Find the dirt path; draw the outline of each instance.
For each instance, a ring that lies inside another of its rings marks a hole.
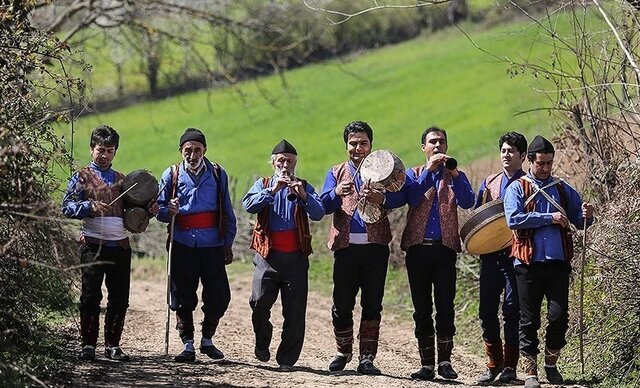
[[[77,363],[72,375],[71,385],[88,387],[139,386],[189,387],[197,386],[280,387],[307,386],[312,387],[369,387],[373,386],[396,387],[434,387],[443,384],[473,386],[476,376],[483,370],[482,359],[464,353],[459,347],[454,350],[454,365],[460,376],[454,383],[440,380],[433,382],[413,381],[409,376],[419,365],[412,323],[400,322],[388,315],[383,316],[380,346],[376,364],[383,372],[383,376],[362,376],[355,372],[356,362],[352,361],[342,373],[330,373],[326,368],[335,351],[330,319],[330,299],[311,292],[308,303],[306,339],[301,357],[293,372],[285,373],[276,371],[277,365],[273,359],[266,363],[259,362],[253,355],[254,343],[248,301],[250,290],[251,274],[245,272],[231,276],[232,300],[228,311],[221,323],[214,341],[219,348],[225,352],[226,360],[214,361],[199,355],[194,364],[179,364],[172,361],[172,356],[182,350],[175,330],[171,329],[170,356],[163,356],[165,304],[165,287],[162,281],[132,281],[131,304],[123,337],[123,348],[134,358],[128,363],[115,362],[105,359],[101,353],[94,363]],[[273,308],[274,338],[271,348],[272,355],[278,346],[281,320],[279,303]],[[196,327],[196,338],[199,342],[199,327]],[[172,315],[172,327],[176,323]],[[99,350],[103,342],[100,337]]]

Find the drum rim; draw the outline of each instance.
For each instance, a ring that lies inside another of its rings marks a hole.
[[[465,236],[464,240],[466,240],[469,235],[472,231],[476,231],[474,226],[468,233],[463,233],[468,222],[475,217],[480,213],[486,209],[493,207],[499,204],[502,204],[502,214],[504,217],[504,201],[499,198],[498,199],[490,201],[486,203],[475,209],[473,212],[466,216],[462,223],[460,231],[460,235],[464,234]],[[496,218],[494,217],[501,214],[494,214],[489,217],[492,218]]]

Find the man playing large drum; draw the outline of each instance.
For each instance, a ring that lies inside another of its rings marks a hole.
[[[269,347],[273,332],[273,327],[270,321],[271,309],[280,292],[284,319],[280,345],[275,358],[281,371],[290,371],[298,359],[304,343],[306,309],[308,290],[308,274],[309,262],[308,257],[312,252],[308,218],[318,221],[324,216],[324,207],[319,196],[311,185],[295,176],[295,169],[297,162],[297,150],[284,139],[272,149],[271,162],[275,174],[257,180],[244,197],[242,202],[246,210],[257,215],[251,246],[257,252],[254,258],[255,267],[252,292],[249,303],[252,309],[252,321],[256,340],[255,355],[258,360],[265,362],[270,359]]]
[[[479,311],[485,352],[489,359],[485,373],[478,380],[478,384],[488,384],[494,381],[497,377],[500,382],[505,383],[516,379],[516,369],[518,361],[518,333],[519,311],[518,298],[512,257],[510,256],[511,246],[499,251],[481,255],[480,282],[479,290],[480,294]],[[477,197],[476,208],[488,202],[504,197],[504,192],[509,185],[525,174],[521,167],[526,156],[527,142],[522,134],[515,132],[508,132],[500,137],[498,142],[502,167],[502,171],[488,176],[482,183]],[[503,292],[502,314],[504,321],[504,348],[500,334],[500,323],[498,317],[498,311],[500,303],[500,296]]]
[[[508,225],[513,231],[512,254],[514,261],[520,308],[519,345],[525,377],[525,388],[540,388],[537,376],[537,359],[539,342],[537,332],[541,324],[541,303],[545,297],[548,305],[544,367],[548,381],[553,384],[561,384],[563,379],[556,366],[560,351],[566,343],[565,335],[568,327],[568,295],[573,245],[570,223],[581,229],[593,222],[593,206],[583,202],[576,190],[563,180],[554,178],[551,174],[555,153],[553,145],[545,138],[537,135],[528,147],[527,157],[531,165],[529,172],[507,188],[504,198],[505,217]]]
[[[406,252],[406,266],[414,309],[415,333],[418,343],[422,368],[410,376],[414,379],[429,380],[435,377],[435,358],[434,335],[437,334],[438,362],[438,374],[446,379],[457,379],[457,374],[451,366],[451,356],[455,332],[454,317],[454,302],[456,287],[456,264],[457,253],[461,251],[460,237],[458,233],[457,206],[467,209],[473,207],[475,195],[465,174],[457,169],[457,163],[447,153],[448,147],[446,131],[437,127],[430,127],[424,131],[421,137],[421,148],[426,158],[425,164],[407,170],[409,208],[406,227],[403,234],[401,246]],[[436,310],[435,331],[432,316],[433,310],[432,287]]]
[[[389,209],[405,205],[404,192],[384,193],[365,187],[357,170],[365,158],[370,154],[373,138],[373,131],[367,123],[360,121],[355,121],[348,124],[344,130],[343,137],[348,152],[349,160],[334,166],[327,173],[321,196],[327,214],[333,214],[328,246],[334,252],[332,320],[338,353],[328,367],[332,371],[343,370],[352,357],[353,337],[353,310],[357,293],[361,290],[362,315],[359,330],[360,343],[358,372],[363,374],[380,375],[381,371],[372,364],[377,352],[384,288],[389,256],[389,243],[392,238],[388,217],[384,217],[372,223],[366,223],[362,219],[357,208],[358,201],[365,200],[371,206],[382,206]]]
[[[220,320],[226,311],[230,301],[230,290],[225,265],[231,263],[233,258],[232,247],[236,232],[236,221],[229,193],[227,173],[218,164],[212,163],[204,156],[207,150],[205,136],[199,129],[188,128],[180,138],[179,148],[183,161],[177,165],[172,166],[163,172],[160,185],[163,189],[159,195],[158,202],[160,206],[158,221],[169,222],[175,216],[175,231],[173,235],[171,270],[171,309],[176,311],[177,328],[184,347],[183,351],[174,358],[178,362],[195,362],[194,331],[193,313],[198,303],[197,290],[199,281],[202,281],[202,310],[204,314],[200,352],[214,359],[221,359],[225,356],[214,344],[212,340]]]

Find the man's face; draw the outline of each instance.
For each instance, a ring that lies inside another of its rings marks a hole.
[[[116,153],[116,147],[102,144],[98,144],[91,148],[90,147],[90,152],[92,161],[102,169],[108,169],[111,165]]]
[[[196,141],[186,141],[182,146],[180,150],[182,157],[186,164],[188,168],[194,170],[198,168],[202,162],[207,149],[200,142]]]
[[[516,171],[520,169],[524,160],[525,154],[519,152],[516,147],[510,145],[504,142],[502,146],[500,151],[502,167],[508,171]]]
[[[446,154],[448,147],[447,141],[443,132],[434,131],[427,134],[425,140],[425,144],[421,144],[421,148],[425,155],[427,160],[432,156],[436,154],[444,153]]]
[[[544,180],[548,178],[551,174],[553,164],[554,154],[552,153],[536,153],[536,158],[531,164],[531,171],[534,176],[540,180]]]
[[[293,177],[295,173],[295,168],[297,161],[296,155],[289,153],[281,153],[274,155],[273,164],[275,174],[279,176],[286,176]]]
[[[347,142],[347,149],[350,159],[355,165],[359,165],[362,160],[371,153],[371,142],[366,132],[356,132],[348,135]]]

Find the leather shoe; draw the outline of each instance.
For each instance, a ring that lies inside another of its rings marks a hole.
[[[415,379],[424,380],[432,380],[436,377],[435,376],[434,366],[422,366],[420,370],[411,374],[411,378]]]
[[[284,365],[279,365],[278,370],[280,372],[292,372],[294,369],[294,367],[289,365],[286,365],[282,364]]]
[[[262,362],[266,362],[269,361],[270,357],[270,353],[269,349],[262,350],[256,347],[254,350],[255,358]]]
[[[175,362],[194,362],[195,360],[195,352],[192,352],[184,350],[179,354],[174,357]]]
[[[453,380],[458,378],[458,374],[456,373],[452,367],[451,363],[448,361],[444,361],[439,363],[438,368],[438,374],[445,379]]]
[[[501,370],[502,369],[498,367],[492,368],[487,367],[485,371],[478,379],[477,383],[480,385],[487,385],[493,382],[499,374]]]
[[[544,368],[546,373],[547,381],[548,379],[549,383],[556,384],[562,384],[564,380],[562,376],[559,372],[556,366],[545,366]]]
[[[209,345],[211,346],[201,346],[200,349],[200,353],[206,355],[210,358],[218,360],[224,358],[224,356],[223,352],[213,345]]]
[[[362,374],[369,375],[381,375],[381,371],[376,367],[374,365],[371,359],[364,359],[359,362],[359,364],[357,368],[357,372]]]
[[[119,346],[115,346],[117,347],[105,348],[105,356],[110,359],[120,361],[129,361],[130,357],[122,351],[122,350]]]
[[[517,375],[515,369],[510,367],[505,367],[498,377],[498,381],[502,383],[507,383],[512,381],[517,380]]]
[[[530,376],[525,379],[524,387],[527,388],[541,388],[541,385],[540,385],[537,377],[535,376]]]
[[[78,359],[81,360],[90,361],[95,360],[95,347],[89,345],[85,345],[82,349],[81,351],[78,355]]]
[[[347,363],[351,361],[352,357],[352,354],[337,354],[333,360],[331,362],[329,366],[329,370],[332,371],[341,371],[345,368]]]

